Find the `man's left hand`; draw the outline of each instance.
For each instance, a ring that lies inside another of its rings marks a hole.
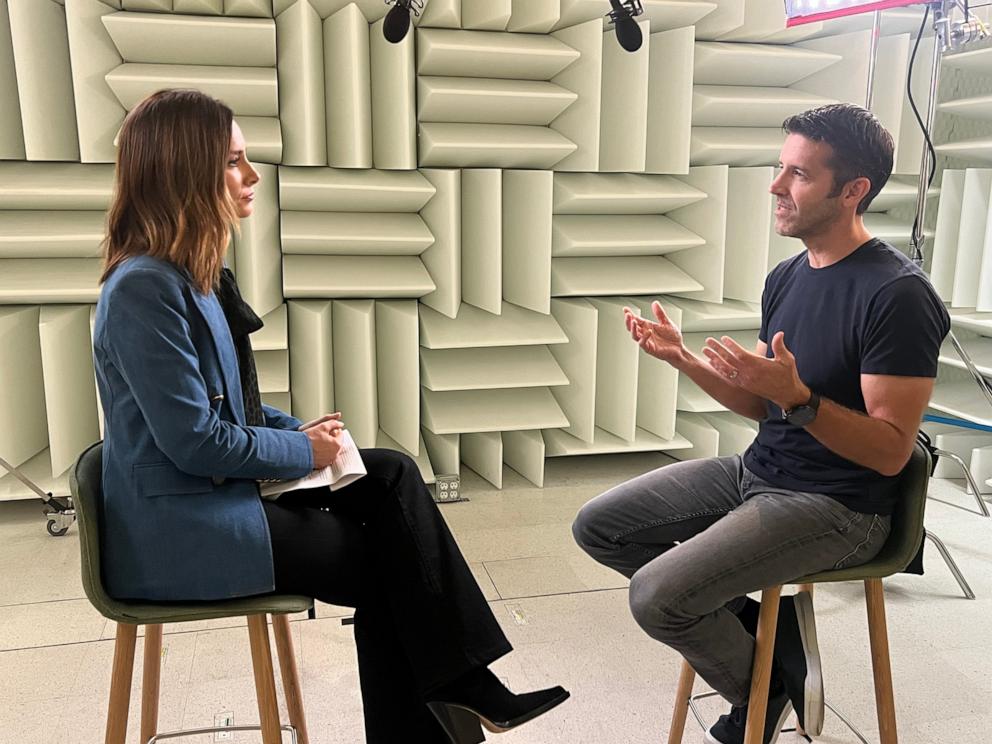
[[[768,358],[746,350],[728,336],[723,336],[720,341],[711,337],[707,339],[703,352],[711,366],[727,380],[749,392],[774,403],[784,411],[806,403],[811,395],[811,390],[800,380],[794,356],[785,345],[784,332],[777,332],[773,338],[771,345],[774,357]]]

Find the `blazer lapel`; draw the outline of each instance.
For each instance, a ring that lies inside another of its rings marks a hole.
[[[236,354],[226,319],[220,306],[213,294],[204,296],[191,287],[189,292],[211,333],[213,344],[219,359],[223,376],[227,401],[236,418],[236,424],[245,425],[245,415]]]

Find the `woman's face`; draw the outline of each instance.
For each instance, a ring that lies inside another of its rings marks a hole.
[[[253,212],[254,186],[259,180],[259,176],[247,158],[245,142],[243,135],[237,123],[233,121],[230,150],[225,170],[225,180],[230,195],[235,205],[239,218],[249,217]]]

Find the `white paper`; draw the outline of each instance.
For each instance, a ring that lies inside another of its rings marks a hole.
[[[356,481],[367,474],[360,452],[349,431],[342,430],[342,446],[334,462],[327,467],[313,471],[305,477],[293,480],[271,481],[259,482],[260,497],[270,500],[276,500],[280,494],[290,491],[328,486],[333,492]]]

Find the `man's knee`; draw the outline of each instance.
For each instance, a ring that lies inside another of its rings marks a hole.
[[[572,523],[572,532],[573,538],[579,547],[595,557],[594,549],[606,547],[607,542],[598,527],[599,523],[597,517],[600,511],[595,499],[581,506]]]
[[[691,620],[671,598],[676,594],[669,585],[655,574],[639,571],[631,578],[628,594],[629,604],[631,613],[638,625],[653,637],[660,640],[677,637]]]

